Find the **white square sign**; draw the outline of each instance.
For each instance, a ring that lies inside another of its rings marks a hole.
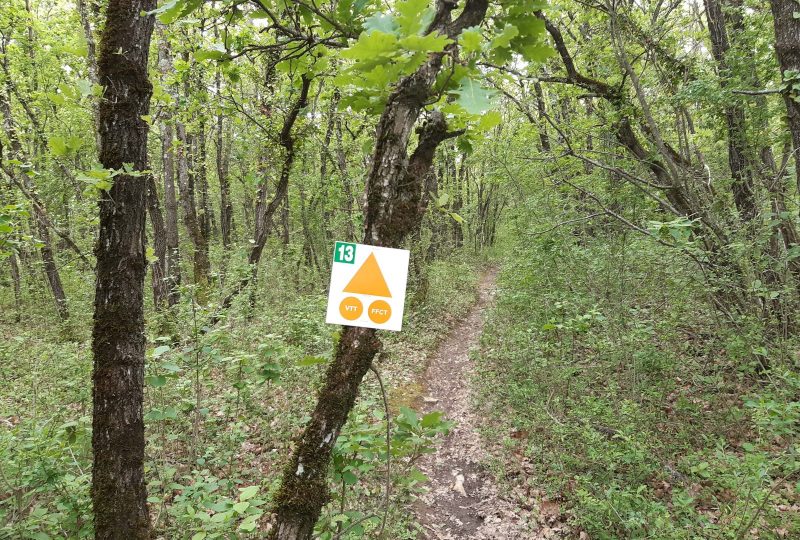
[[[401,331],[405,297],[410,251],[342,242],[335,243],[326,318],[326,323],[397,331]]]

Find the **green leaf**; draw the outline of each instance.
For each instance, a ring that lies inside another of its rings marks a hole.
[[[51,92],[47,92],[47,97],[51,102],[58,106],[63,106],[66,102],[66,100],[62,94]]]
[[[480,28],[476,26],[465,29],[460,36],[459,41],[462,51],[468,53],[477,52],[481,50],[483,38]]]
[[[502,116],[500,112],[492,110],[494,111],[488,111],[484,114],[483,114],[478,122],[477,127],[482,131],[488,131],[493,128],[500,124],[502,120]]]
[[[88,80],[84,79],[81,79],[76,82],[76,86],[79,93],[81,97],[85,97],[89,96],[93,94],[93,87],[92,83]]]
[[[236,503],[233,505],[233,509],[236,513],[241,514],[242,514],[250,507],[250,503],[246,501],[241,501],[243,502]]]
[[[492,105],[491,101],[492,93],[470,78],[463,78],[460,86],[454,93],[458,95],[456,102],[464,108],[464,110],[471,114],[480,114],[488,110]]]
[[[144,416],[144,420],[149,421],[159,421],[164,419],[164,415],[162,411],[158,409],[152,409]]]
[[[397,32],[398,26],[393,16],[389,14],[381,13],[375,13],[366,19],[363,26],[364,30],[368,33],[373,31],[377,31],[389,34],[393,34]]]
[[[430,0],[405,0],[400,2],[395,6],[398,13],[397,22],[402,35],[410,35],[419,33],[426,26],[430,19]]]
[[[260,515],[251,515],[246,518],[242,522],[239,527],[240,530],[247,532],[251,532],[255,530],[257,525],[257,520]]]
[[[345,485],[354,485],[358,482],[358,478],[355,474],[350,471],[344,471],[342,474],[342,478]]]
[[[203,540],[207,537],[207,533],[205,532],[200,532],[196,533],[192,536],[191,540]]]
[[[307,356],[298,361],[297,365],[303,367],[321,364],[326,363],[327,359],[323,357],[313,356]]]
[[[453,220],[460,224],[462,224],[464,223],[464,219],[459,214],[452,212],[451,211],[450,215]]]
[[[418,418],[417,413],[413,410],[406,407],[400,407],[401,417],[407,421],[410,425],[414,426],[418,425]]]
[[[519,29],[514,25],[510,24],[506,24],[501,33],[497,34],[492,40],[490,44],[490,49],[503,48],[510,48],[512,39],[519,35]]]
[[[395,35],[376,30],[369,33],[362,33],[359,37],[358,41],[351,47],[342,51],[341,56],[346,59],[356,60],[356,68],[362,71],[367,71],[384,62],[398,53],[398,41]]]
[[[155,348],[152,354],[153,359],[154,358],[158,358],[167,352],[171,350],[170,346],[166,345],[162,345],[156,348]]]
[[[530,62],[543,62],[555,54],[555,50],[551,47],[545,44],[536,44],[521,48],[520,52],[524,59]]]
[[[169,0],[156,9],[146,13],[146,15],[157,15],[159,20],[164,24],[169,24],[176,21],[180,18],[188,16],[202,4],[204,0]]]
[[[145,382],[149,385],[153,387],[161,387],[165,385],[167,380],[165,376],[160,375],[156,376],[149,376],[145,377]]]
[[[411,35],[400,40],[399,45],[408,50],[430,53],[443,51],[447,44],[452,42],[448,37],[437,33],[438,34],[428,34],[424,36],[416,35]]]
[[[182,371],[181,367],[173,363],[165,362],[166,363],[162,363],[160,367],[164,370],[172,373],[176,373]]]
[[[241,501],[245,501],[252,498],[257,494],[259,490],[259,486],[255,485],[243,488],[240,488],[240,492],[239,499]]]
[[[228,57],[228,54],[224,47],[224,45],[220,43],[215,45],[211,48],[207,49],[200,49],[195,51],[193,55],[195,59],[200,61],[207,60],[217,60]]]
[[[48,145],[51,151],[52,155],[58,157],[65,156],[68,150],[66,142],[64,138],[59,136],[51,136],[48,141]]]
[[[442,420],[443,413],[440,411],[433,411],[423,416],[421,423],[422,427],[428,428],[436,426],[440,424]]]

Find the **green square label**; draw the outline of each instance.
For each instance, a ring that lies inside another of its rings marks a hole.
[[[334,252],[334,262],[349,264],[354,264],[355,258],[356,244],[341,242],[336,242]]]

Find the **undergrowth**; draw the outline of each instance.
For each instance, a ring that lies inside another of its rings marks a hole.
[[[476,385],[480,389],[479,406],[487,419],[483,429],[487,439],[502,441],[492,469],[519,496],[538,499],[539,507],[558,508],[558,522],[593,539],[641,538],[656,539],[800,538],[799,497],[800,464],[797,459],[796,434],[800,411],[800,378],[797,371],[800,352],[796,338],[763,348],[755,321],[739,321],[736,326],[721,321],[710,307],[707,289],[692,264],[649,241],[624,232],[587,239],[561,231],[515,245],[499,279],[498,300],[484,332]],[[772,371],[759,377],[751,362],[754,348],[770,356]]]

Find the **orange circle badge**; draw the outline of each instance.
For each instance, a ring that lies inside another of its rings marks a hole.
[[[352,321],[358,319],[361,315],[363,311],[363,304],[358,298],[350,296],[343,299],[340,304],[339,309],[341,316],[346,319]]]
[[[391,316],[391,308],[389,304],[382,300],[376,300],[370,304],[368,311],[368,315],[371,321],[377,324],[382,324],[387,322]]]

